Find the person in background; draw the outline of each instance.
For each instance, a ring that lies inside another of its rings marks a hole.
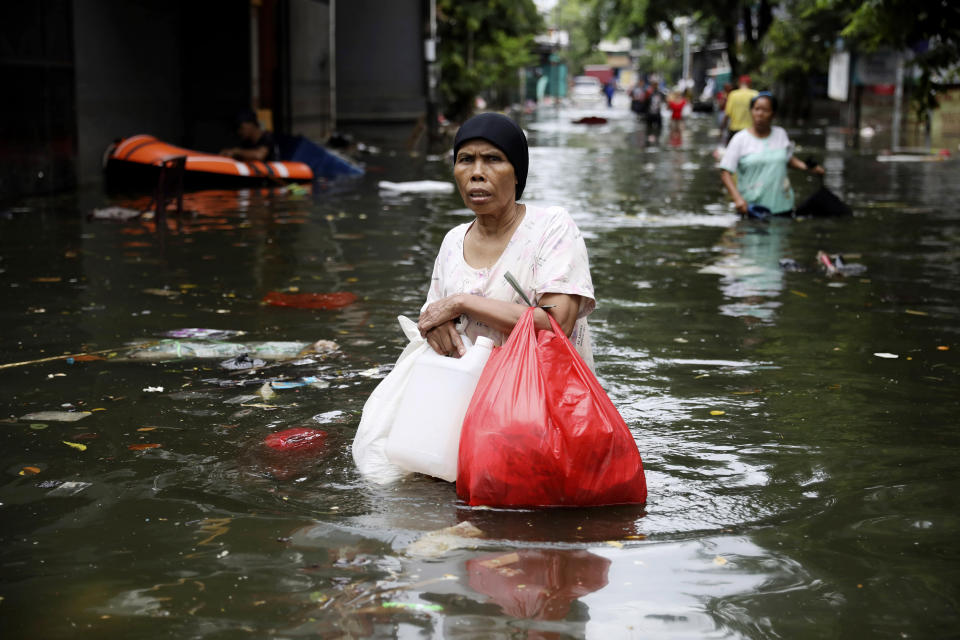
[[[670,120],[671,132],[682,132],[683,128],[683,111],[688,102],[680,93],[673,92],[668,96],[667,105],[671,113]]]
[[[240,141],[239,146],[221,150],[220,154],[240,161],[272,161],[277,159],[276,144],[271,133],[262,129],[255,113],[251,110],[246,110],[239,113],[236,120],[237,134]]]
[[[724,83],[722,89],[715,94],[717,113],[717,124],[722,130],[726,118],[725,109],[727,98],[732,88],[731,83]]]
[[[650,83],[644,94],[645,104],[645,116],[647,133],[650,138],[660,134],[662,127],[662,121],[661,110],[665,99],[664,94],[660,91],[658,80],[654,79]]]
[[[631,102],[630,108],[632,112],[636,114],[639,120],[645,113],[645,93],[642,80],[638,80],[630,92]]]
[[[758,92],[750,87],[751,79],[749,75],[741,75],[738,84],[738,89],[731,91],[728,95],[724,108],[725,116],[721,132],[725,126],[728,130],[726,140],[728,144],[736,133],[749,127],[751,123],[750,105],[752,98],[756,96]]]
[[[608,108],[612,108],[612,100],[616,90],[616,79],[612,76],[605,84],[603,89],[607,102]]]
[[[738,212],[746,217],[755,206],[764,207],[772,215],[789,214],[794,208],[794,193],[787,175],[788,167],[823,175],[824,169],[818,165],[811,168],[804,162],[793,156],[794,143],[790,141],[784,129],[771,124],[779,104],[770,92],[761,92],[750,101],[751,126],[740,131],[730,140],[720,164],[721,180],[733,201]]]
[[[504,277],[510,271],[530,300],[539,307],[534,315],[537,329],[551,329],[547,313],[553,316],[589,367],[593,369],[593,357],[587,318],[596,305],[584,237],[565,208],[532,206],[518,202],[525,188],[528,166],[528,145],[522,129],[511,119],[498,113],[482,113],[464,122],[454,140],[454,178],[464,203],[476,217],[453,228],[445,235],[435,261],[430,286],[418,323],[419,331],[436,353],[458,357],[466,352],[459,334],[463,332],[473,341],[485,335],[501,346],[528,307]]]

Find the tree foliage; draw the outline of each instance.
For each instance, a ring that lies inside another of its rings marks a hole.
[[[439,86],[446,115],[455,120],[461,120],[471,114],[476,96],[486,92],[495,102],[503,102],[511,89],[518,85],[518,70],[536,62],[532,38],[543,30],[543,22],[532,0],[439,0],[437,4],[439,45],[438,50],[441,77]]]
[[[882,48],[915,51],[913,62],[920,71],[919,90],[913,94],[921,111],[936,104],[935,94],[944,84],[960,82],[960,0],[715,0],[706,3],[699,0],[576,0],[587,4],[597,40],[606,37],[653,35],[662,24],[671,29],[677,17],[688,16],[707,41],[724,40],[733,75],[748,72],[785,87],[804,100],[809,77],[826,73],[836,42],[842,38],[853,50],[870,51]]]

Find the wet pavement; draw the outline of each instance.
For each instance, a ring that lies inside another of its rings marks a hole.
[[[524,122],[532,145],[526,201],[567,206],[585,234],[599,305],[592,318],[598,376],[634,433],[648,473],[649,503],[640,507],[551,510],[472,510],[457,501],[453,485],[419,476],[386,488],[367,484],[355,471],[349,448],[366,399],[405,345],[395,316],[416,317],[443,233],[470,215],[454,194],[404,194],[379,190],[378,181],[451,180],[445,157],[408,157],[398,143],[367,159],[369,172],[357,185],[305,194],[269,190],[197,192],[185,198],[190,215],[160,234],[152,220],[93,220],[88,214],[106,206],[143,207],[146,202],[91,190],[21,202],[0,212],[0,365],[3,396],[0,429],[0,629],[6,637],[65,638],[528,637],[532,638],[945,637],[957,634],[960,574],[957,453],[960,406],[960,222],[958,162],[880,162],[875,148],[849,148],[842,131],[818,122],[788,129],[806,154],[824,159],[827,186],[853,207],[853,217],[743,222],[726,202],[712,156],[716,136],[711,116],[694,116],[683,133],[651,142],[627,111],[544,109]],[[326,432],[317,445],[284,454],[263,444],[267,435],[302,426]],[[276,305],[293,294],[346,294],[321,298],[326,309]],[[828,274],[817,251],[859,265],[859,270]],[[794,173],[800,199],[817,189],[813,179]],[[605,116],[605,125],[573,124],[592,114]],[[238,360],[238,343],[256,366]]]

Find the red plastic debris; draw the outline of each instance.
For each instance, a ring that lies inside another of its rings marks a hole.
[[[327,435],[325,431],[302,427],[297,428],[291,428],[268,435],[264,440],[264,444],[273,449],[282,451],[303,450],[320,446],[324,444]]]
[[[269,305],[276,306],[306,309],[336,309],[350,305],[357,300],[357,296],[349,292],[319,293],[286,293],[271,291],[263,298],[263,302]]]

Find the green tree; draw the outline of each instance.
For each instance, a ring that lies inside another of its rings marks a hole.
[[[536,62],[533,45],[533,37],[542,31],[543,23],[533,0],[439,0],[437,4],[440,72],[440,89],[446,116],[454,120],[461,120],[469,116],[473,109],[475,98],[485,92],[497,106],[503,106],[511,92],[518,84],[518,70]]]
[[[808,90],[810,77],[826,74],[837,36],[846,22],[849,13],[841,8],[824,6],[821,0],[786,0],[780,4],[780,10],[769,30],[765,44],[766,54],[759,68],[759,85],[773,86],[778,84],[783,111],[789,116],[804,116],[809,110],[812,101]]]
[[[593,20],[603,35],[613,37],[625,36],[637,38],[643,35],[655,37],[662,25],[673,31],[675,19],[682,16],[692,17],[692,28],[697,28],[710,40],[723,40],[727,45],[728,58],[734,75],[744,71],[752,71],[758,67],[762,56],[764,38],[774,22],[773,9],[778,0],[714,0],[708,3],[697,0],[672,0],[668,2],[658,2],[651,0],[592,0]],[[742,23],[743,27],[742,50],[738,28]]]
[[[597,49],[597,45],[604,36],[595,18],[593,10],[594,0],[560,0],[551,12],[548,22],[556,28],[567,32],[569,40],[567,48],[559,54],[572,76],[581,74],[585,64],[601,64],[606,61],[606,56]]]

